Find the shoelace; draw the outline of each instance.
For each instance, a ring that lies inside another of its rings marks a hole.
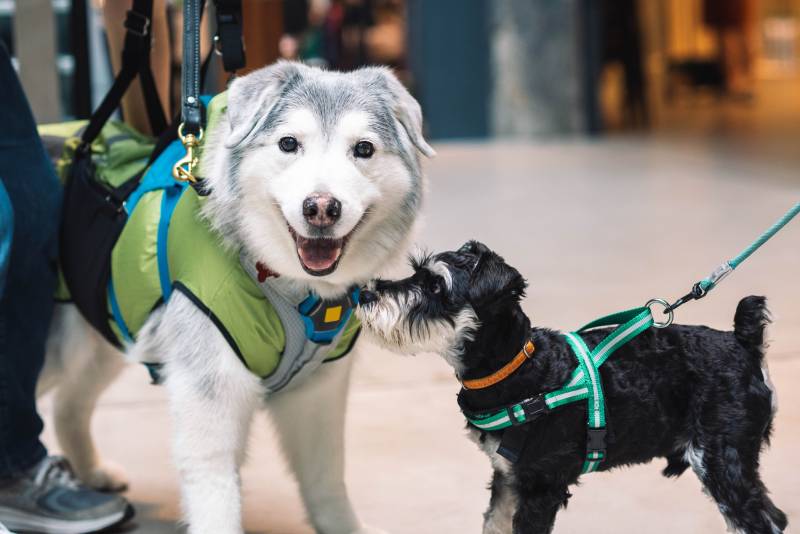
[[[62,486],[76,488],[80,485],[76,476],[75,476],[69,463],[63,456],[47,456],[40,464],[34,476],[34,482],[37,486],[44,487],[48,485],[52,482]]]

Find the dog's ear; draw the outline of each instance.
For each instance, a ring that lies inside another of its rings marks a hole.
[[[258,131],[260,124],[268,120],[270,111],[277,101],[285,86],[297,77],[301,76],[301,71],[304,67],[296,63],[284,61],[280,61],[275,64],[235,79],[227,90],[227,116],[231,129],[225,143],[226,147],[230,148],[240,144],[254,133]]]
[[[464,254],[471,254],[480,257],[488,253],[492,253],[491,249],[482,243],[476,240],[468,241],[458,249],[458,252]]]
[[[387,92],[391,100],[390,103],[394,116],[408,136],[413,145],[423,154],[428,157],[432,157],[436,154],[432,147],[425,140],[423,134],[423,119],[420,105],[402,84],[390,69],[383,67],[370,67],[362,70],[368,76],[377,76],[383,86],[383,92]]]
[[[479,267],[480,263],[484,257],[490,257],[494,252],[482,243],[475,240],[468,241],[457,250],[457,254],[462,258],[460,264],[467,267],[473,272]]]
[[[509,265],[498,255],[480,243],[474,242],[478,246],[471,249],[477,252],[477,261],[472,271],[470,278],[469,300],[478,315],[493,314],[506,308],[517,304],[524,296],[527,283],[520,273],[514,268]]]

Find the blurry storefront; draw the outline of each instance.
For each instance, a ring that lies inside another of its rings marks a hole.
[[[712,130],[716,133],[754,128],[791,127],[796,132],[800,123],[800,0],[661,0],[654,2],[636,1],[636,33],[627,33],[612,21],[606,21],[606,45],[631,43],[640,49],[638,64],[633,69],[623,61],[608,58],[601,67],[598,88],[598,101],[605,130],[647,128],[659,131]],[[607,0],[607,5],[619,3]]]
[[[285,56],[332,68],[349,69],[368,64],[391,65],[423,104],[430,136],[436,139],[512,137],[530,138],[632,131],[672,131],[729,128],[776,127],[800,123],[800,0],[483,0],[243,0],[248,71]],[[126,0],[0,0],[0,36],[17,56],[17,64],[40,121],[86,116],[112,78],[100,11],[103,3],[118,3]],[[178,79],[180,0],[154,0],[169,12],[173,86]],[[223,88],[227,78],[213,62],[208,84],[209,90]],[[209,17],[209,37],[214,33],[213,16]]]

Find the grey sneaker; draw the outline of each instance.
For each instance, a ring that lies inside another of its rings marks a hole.
[[[67,461],[61,457],[51,456],[45,458],[21,478],[0,483],[0,521],[13,531],[53,534],[83,534],[97,531],[125,522],[133,516],[134,510],[125,499],[116,495],[97,492],[81,485],[74,476]]]

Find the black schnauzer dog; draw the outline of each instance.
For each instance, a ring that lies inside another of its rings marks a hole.
[[[622,346],[599,368],[608,412],[605,458],[598,470],[648,462],[659,456],[668,459],[663,475],[675,478],[691,467],[718,506],[729,527],[736,532],[770,534],[782,532],[788,524],[785,514],[774,505],[759,475],[759,453],[769,439],[775,407],[775,400],[764,362],[764,328],[769,321],[764,297],[748,296],[738,304],[731,333],[700,326],[673,325],[663,329],[650,328]],[[497,374],[530,339],[535,347],[520,366],[489,387],[460,390],[459,399],[462,409],[473,413],[489,412],[562,387],[576,367],[576,359],[563,334],[544,328],[534,328],[519,304],[527,285],[521,274],[481,243],[469,242],[457,251],[437,254],[413,262],[414,276],[398,281],[375,281],[361,293],[359,315],[370,336],[386,347],[401,353],[438,352],[451,364],[462,383]],[[485,515],[484,533],[551,533],[559,506],[566,506],[569,486],[577,482],[587,453],[587,402],[577,402],[547,413],[526,424],[488,432],[467,424],[471,435],[491,459],[494,470],[489,508]],[[528,430],[514,462],[497,452],[505,434],[520,427]],[[588,347],[594,347],[611,331],[607,327],[581,333]]]

